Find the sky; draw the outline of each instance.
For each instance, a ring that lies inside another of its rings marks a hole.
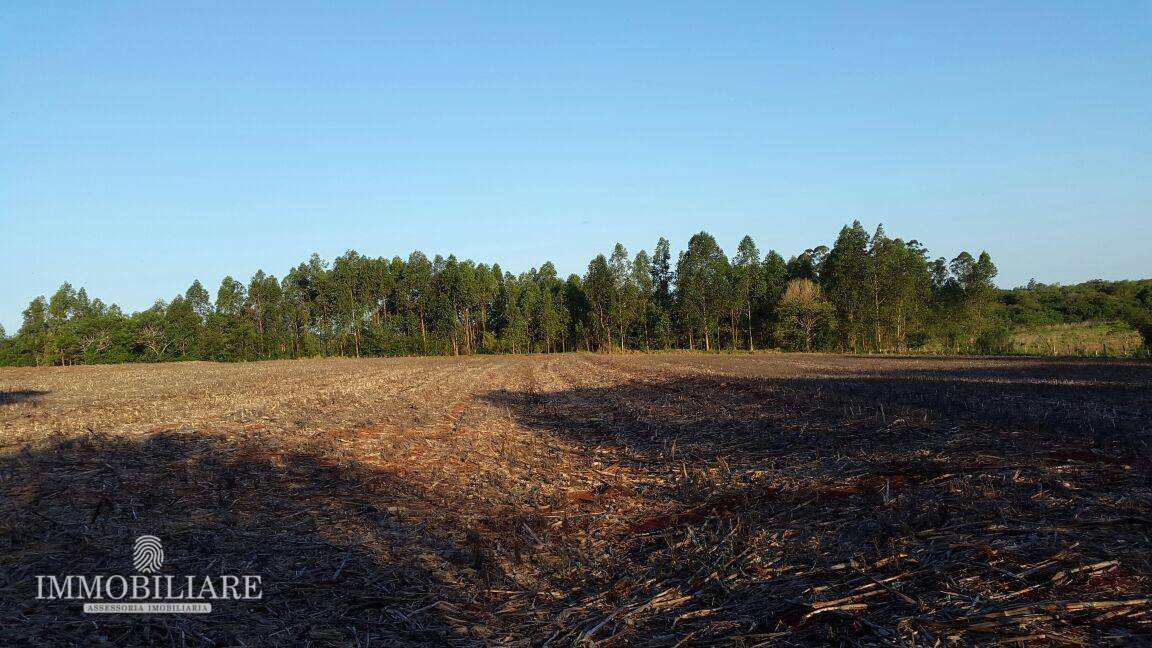
[[[562,274],[583,273],[589,259],[621,242],[632,252],[652,248],[661,235],[680,250],[695,231],[708,230],[731,255],[743,234],[787,257],[832,240],[852,219],[925,244],[935,257],[987,249],[1000,268],[999,285],[1152,277],[1152,2],[573,2],[268,2],[8,2],[0,5],[0,324],[14,334],[26,303],[66,281],[130,312],[174,296],[198,278],[213,291],[226,274],[245,282],[258,268],[279,276],[315,251],[328,260],[351,248],[370,256],[451,253],[520,272],[552,259]]]

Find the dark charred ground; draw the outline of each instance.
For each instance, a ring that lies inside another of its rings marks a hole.
[[[94,367],[0,371],[0,392],[30,396],[0,401],[0,553],[0,635],[8,644],[157,645],[908,645],[1014,643],[1087,645],[1151,640],[1152,367],[1149,363],[796,355],[670,356],[564,356]],[[131,542],[141,534],[158,535],[165,544],[165,574],[262,574],[263,601],[219,604],[209,616],[83,615],[78,604],[35,600],[35,574],[131,574]]]

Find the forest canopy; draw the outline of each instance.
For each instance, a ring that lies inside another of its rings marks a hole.
[[[19,331],[8,337],[0,328],[0,364],[75,364],[198,359],[228,361],[343,355],[360,356],[682,349],[712,351],[774,349],[886,353],[924,351],[951,353],[1005,353],[1014,327],[1096,321],[1120,321],[1140,332],[1146,349],[1152,342],[1152,281],[1090,282],[1074,286],[1037,284],[1005,291],[994,286],[997,269],[987,252],[934,259],[919,241],[890,237],[880,225],[872,234],[856,221],[842,229],[832,246],[816,246],[786,260],[773,249],[763,253],[750,236],[744,236],[731,258],[706,231],[696,234],[674,258],[668,239],[660,238],[651,251],[631,253],[621,244],[591,260],[584,274],[560,277],[550,261],[519,276],[485,263],[413,252],[406,258],[367,257],[350,250],[330,263],[315,255],[278,278],[259,270],[245,283],[226,276],[213,295],[197,280],[180,294],[131,315],[66,283],[52,297],[36,297],[25,310]]]

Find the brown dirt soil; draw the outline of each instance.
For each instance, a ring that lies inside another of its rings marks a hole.
[[[580,355],[328,360],[0,369],[0,645],[229,645],[258,646],[533,645],[1090,645],[1152,641],[1152,362],[793,355]],[[85,615],[77,602],[36,601],[36,574],[132,574],[132,540],[146,533],[164,541],[166,574],[261,574],[263,600],[217,603],[211,615]]]

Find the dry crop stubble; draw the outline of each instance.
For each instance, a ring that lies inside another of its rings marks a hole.
[[[1152,364],[1144,362],[807,355],[572,355],[309,360],[232,364],[196,363],[0,370],[0,484],[3,488],[1,626],[8,642],[214,645],[503,645],[850,644],[1121,643],[1149,637],[1152,571],[1147,550],[1152,519]],[[86,617],[66,604],[33,600],[35,573],[123,573],[133,538],[146,534],[161,537],[172,568],[181,573],[222,572],[238,567],[265,575],[265,600],[228,604],[209,616]]]

